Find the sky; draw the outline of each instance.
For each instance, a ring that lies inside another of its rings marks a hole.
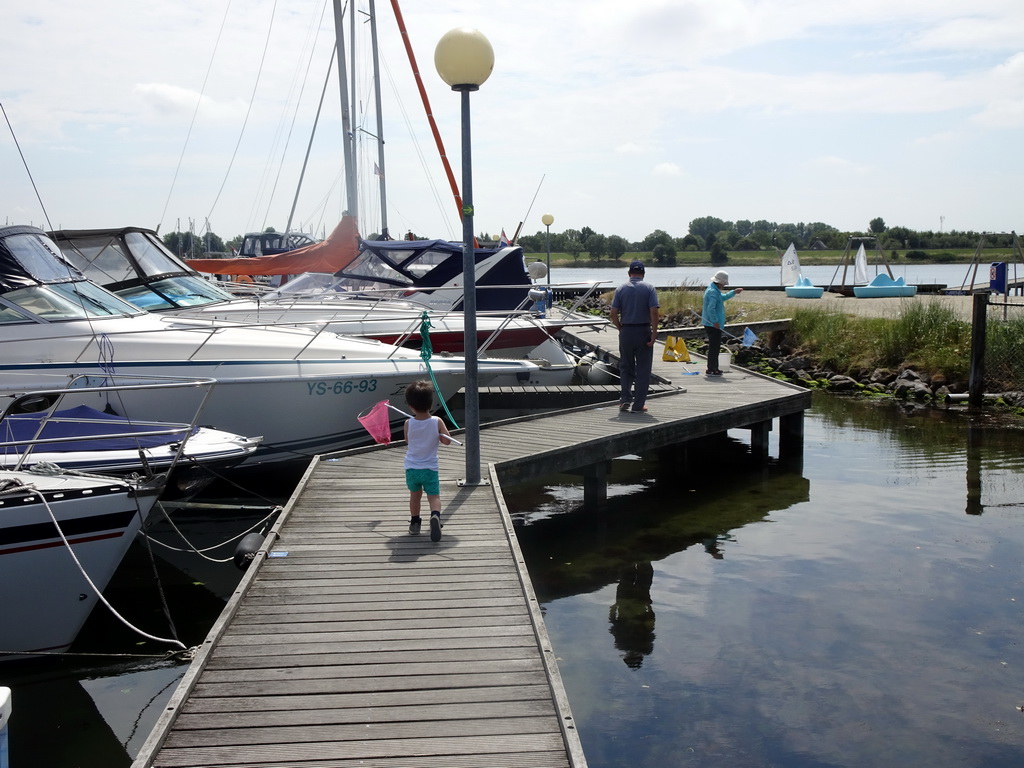
[[[825,223],[846,231],[863,231],[873,218],[917,230],[1006,232],[1023,228],[1024,128],[1024,4],[1018,0],[559,0],[408,0],[400,7],[433,114],[457,183],[462,186],[461,102],[433,67],[436,42],[453,27],[474,27],[489,39],[495,54],[494,73],[471,97],[473,228],[478,233],[543,232],[542,213],[554,216],[551,232],[585,228],[635,241],[658,229],[681,238],[695,217]],[[3,223],[67,229],[131,226],[215,233],[226,239],[253,230],[294,228],[323,235],[352,204],[345,195],[340,87],[330,58],[336,30],[332,0],[96,0],[90,3],[6,1],[0,9],[6,44],[0,67],[0,215]],[[389,1],[377,0],[387,222],[391,234],[461,239],[461,224]],[[367,0],[354,0],[357,33],[346,45],[355,93],[357,206],[361,235],[382,228],[369,32]]]

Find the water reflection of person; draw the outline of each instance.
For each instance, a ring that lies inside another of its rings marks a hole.
[[[724,559],[724,553],[720,545],[720,542],[735,541],[731,534],[725,534],[708,537],[703,540],[703,544],[705,551],[715,559]]]
[[[616,600],[609,612],[610,632],[613,636],[616,649],[623,651],[623,662],[632,669],[640,669],[644,657],[653,652],[655,618],[650,593],[654,573],[652,564],[647,561],[632,564],[622,570],[616,592]]]

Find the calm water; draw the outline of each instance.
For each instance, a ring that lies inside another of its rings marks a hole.
[[[575,478],[556,476],[508,493],[590,766],[629,766],[1020,766],[1024,757],[1024,650],[1024,501],[1024,431],[1019,427],[971,421],[965,417],[820,396],[808,415],[803,469],[749,467],[743,432],[694,452],[688,474],[635,456],[615,461],[608,505],[595,513],[581,511],[582,491]],[[12,768],[116,768],[129,765],[186,668],[181,663],[130,656],[87,657],[0,668],[0,682],[15,688],[10,748]],[[157,559],[177,631],[188,645],[200,642],[238,577],[232,564],[206,563],[181,555]],[[138,548],[119,573],[111,598],[157,634],[166,627],[145,549]],[[96,614],[78,650],[145,654],[160,653]],[[182,517],[182,524],[206,545],[243,529],[257,514],[222,512]]]
[[[966,264],[946,265],[901,264],[891,266],[894,277],[903,277],[908,284],[943,284],[951,288],[957,288],[972,278],[977,282],[988,282],[988,264],[980,265],[975,276],[974,268]],[[659,287],[706,284],[717,269],[710,267],[663,267],[649,266],[646,279]],[[621,267],[607,268],[580,268],[552,267],[552,283],[564,283],[582,281],[607,281],[614,286],[626,279],[626,262]],[[769,286],[780,285],[780,268],[776,266],[726,266],[732,286]],[[835,265],[804,266],[801,273],[817,285],[842,284],[842,270],[837,274]],[[869,280],[876,274],[875,264],[869,259]],[[852,266],[847,273],[847,283],[852,285],[854,281]],[[884,267],[879,264],[878,271],[884,271]]]
[[[1024,760],[1024,666],[1024,454],[1024,432],[952,416],[820,397],[806,422],[805,468],[797,472],[746,467],[743,440],[707,448],[686,476],[636,458],[617,461],[615,495],[599,513],[580,511],[581,489],[569,478],[515,491],[509,500],[520,522],[518,529],[591,768],[618,766],[1020,766]]]

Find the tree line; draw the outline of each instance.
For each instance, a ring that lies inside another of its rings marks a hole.
[[[730,221],[711,216],[703,216],[690,221],[685,236],[674,236],[661,229],[656,229],[640,241],[632,241],[615,234],[605,235],[589,227],[549,232],[542,230],[532,235],[522,235],[517,242],[530,254],[559,253],[569,253],[576,261],[584,252],[591,260],[620,259],[627,253],[649,253],[656,263],[670,265],[676,263],[677,254],[687,252],[709,252],[712,263],[724,263],[730,251],[783,251],[792,242],[797,249],[843,250],[851,237],[877,237],[882,250],[928,250],[976,248],[983,233],[971,231],[917,231],[901,226],[888,227],[881,217],[872,218],[863,232],[847,232],[822,222],[781,223],[764,220],[744,220]],[[197,258],[213,253],[229,253],[240,245],[242,237],[238,236],[226,242],[212,232],[201,235],[185,232],[170,232],[162,238],[171,251],[185,258]],[[986,245],[990,247],[1012,248],[1013,233],[986,234]],[[480,243],[497,243],[497,238],[482,232],[478,237]]]
[[[881,217],[871,219],[865,231],[859,232],[844,231],[822,222],[777,223],[765,220],[740,220],[733,222],[710,216],[692,219],[685,236],[676,237],[661,229],[655,230],[640,241],[631,242],[617,235],[603,235],[588,227],[577,230],[571,229],[550,233],[550,251],[560,253],[569,253],[576,261],[584,252],[592,259],[619,259],[626,253],[651,253],[655,263],[673,265],[678,254],[685,252],[709,252],[713,263],[722,263],[730,251],[783,251],[792,243],[798,249],[844,250],[850,237],[876,237],[882,250],[963,249],[977,247],[982,233],[967,231],[938,232],[913,230],[900,226],[888,227]],[[546,253],[548,249],[547,231],[540,231],[535,234],[521,236],[518,242],[529,253]],[[986,234],[986,245],[990,247],[1012,247],[1013,233],[1005,234]]]

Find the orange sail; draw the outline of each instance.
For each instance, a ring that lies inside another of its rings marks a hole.
[[[190,259],[185,262],[192,268],[202,273],[237,275],[293,275],[310,272],[335,273],[351,263],[358,254],[358,234],[356,218],[346,215],[328,237],[322,242],[274,255],[259,257],[223,259]]]

